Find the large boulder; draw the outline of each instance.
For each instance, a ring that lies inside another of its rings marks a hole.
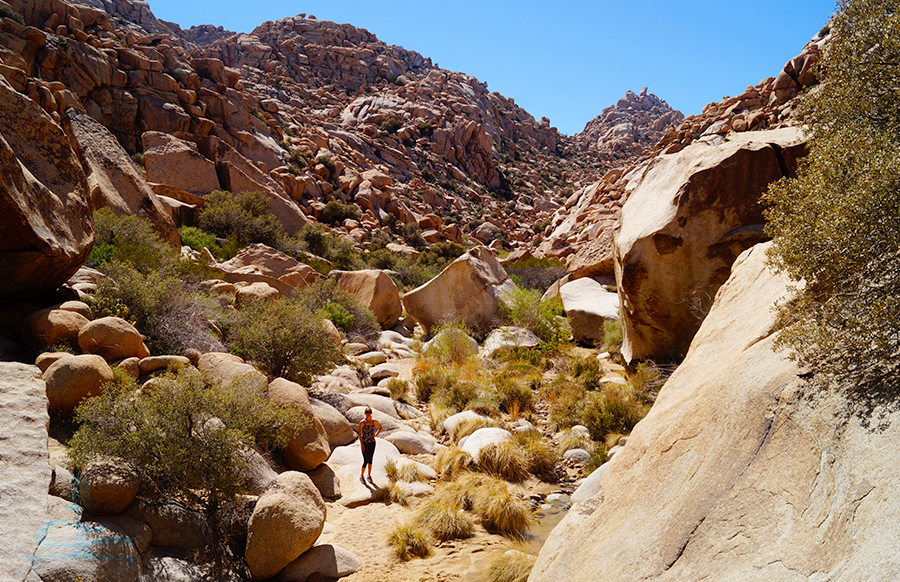
[[[203,196],[220,188],[215,164],[200,153],[196,144],[161,132],[149,131],[143,133],[142,138],[147,179],[151,182],[168,185],[195,194]]]
[[[729,276],[732,263],[743,250],[766,239],[760,195],[772,181],[795,173],[798,158],[805,153],[805,137],[797,127],[770,131],[735,134],[724,144],[716,146],[698,142],[675,154],[653,158],[642,171],[634,173],[640,177],[622,210],[620,226],[615,236],[616,281],[622,301],[623,344],[622,353],[627,361],[652,358],[665,360],[683,357],[719,287]]]
[[[506,348],[524,347],[529,348],[538,346],[541,340],[532,332],[526,328],[510,326],[503,326],[492,331],[485,340],[481,350],[481,356],[490,358],[496,351]]]
[[[150,357],[150,352],[143,342],[142,337],[136,328],[124,319],[116,317],[105,317],[91,321],[82,327],[78,335],[78,345],[84,353],[101,355],[109,362],[131,357],[144,358]]]
[[[134,541],[123,532],[96,522],[70,522],[53,520],[49,522],[33,558],[33,569],[42,582],[65,582],[81,580],[115,580],[123,582],[139,582],[141,558]]]
[[[325,579],[332,580],[347,576],[357,571],[360,567],[360,563],[357,557],[349,551],[339,546],[326,544],[313,547],[290,564],[275,578],[275,582],[304,582],[315,575]]]
[[[208,352],[200,356],[197,366],[200,371],[210,375],[217,381],[226,385],[239,378],[248,381],[262,391],[268,386],[268,381],[265,375],[251,365],[246,363],[239,357],[231,354],[218,352]]]
[[[314,398],[310,398],[310,404],[317,419],[321,422],[327,436],[330,447],[346,445],[352,442],[356,439],[356,435],[351,424],[342,413],[331,405]]]
[[[356,271],[330,271],[329,276],[336,279],[341,288],[348,293],[359,303],[372,311],[382,329],[391,329],[398,321],[402,312],[399,292],[394,282],[384,271],[371,269]]]
[[[127,508],[124,514],[150,526],[152,545],[188,551],[202,549],[212,543],[212,533],[206,520],[199,513],[189,510],[183,505],[176,502],[155,502],[138,497]]]
[[[581,497],[544,545],[530,578],[531,582],[607,580],[633,581],[718,580],[760,581],[825,579],[834,581],[887,580],[900,576],[900,556],[892,549],[900,520],[900,506],[894,494],[900,474],[896,443],[900,436],[900,410],[882,392],[835,386],[825,392],[804,380],[795,364],[773,348],[777,337],[772,305],[788,296],[788,280],[765,267],[767,245],[759,245],[741,255],[692,343],[686,359],[665,384],[648,416],[636,426],[625,446],[606,467],[588,499]]]
[[[86,398],[100,394],[104,385],[113,381],[113,371],[102,356],[90,354],[85,354],[62,358],[54,363],[43,373],[42,377],[46,384],[46,394],[49,401],[49,408],[52,413],[67,416],[71,414],[79,403]]]
[[[32,313],[26,320],[23,327],[23,333],[32,349],[39,350],[62,343],[66,344],[72,347],[77,347],[77,341],[78,335],[82,328],[89,323],[89,319],[77,312],[51,307]]]
[[[288,443],[282,453],[282,457],[289,468],[299,471],[306,471],[314,469],[326,460],[330,453],[329,439],[325,427],[315,414],[306,390],[303,386],[282,378],[277,378],[269,384],[267,393],[269,399],[285,407],[289,407],[298,411],[310,423],[305,428],[292,434]]]
[[[403,457],[398,449],[392,443],[377,437],[371,473],[375,485],[367,481],[363,483],[360,479],[360,470],[362,466],[362,451],[359,443],[352,443],[348,445],[335,448],[329,458],[328,463],[340,477],[340,481],[342,496],[339,502],[342,506],[353,507],[372,502],[377,500],[377,489],[379,485],[387,485],[388,481],[386,466],[388,462],[393,462],[399,467],[409,464],[414,464],[421,472],[430,477],[436,476],[434,469],[424,464]]]
[[[514,284],[497,260],[492,251],[483,246],[477,246],[454,261],[436,277],[427,283],[405,294],[403,298],[403,304],[407,313],[430,334],[437,325],[452,322],[463,322],[471,329],[484,329],[498,314],[500,297],[514,288]]]
[[[247,545],[245,555],[252,580],[259,580],[272,577],[314,545],[324,526],[326,509],[325,504],[319,492],[308,476],[299,472],[289,471],[279,475],[259,497],[248,524]]]
[[[115,459],[97,459],[89,462],[82,468],[80,483],[80,498],[85,510],[95,515],[114,515],[123,512],[133,500],[138,492],[140,484],[140,476],[134,468],[123,461]]]
[[[109,130],[85,112],[75,107],[69,107],[62,117],[62,124],[82,162],[95,209],[109,207],[117,214],[135,215],[149,220],[160,237],[171,245],[180,247],[181,237],[178,229],[168,212],[146,180],[135,167],[129,156]]]
[[[617,293],[606,290],[602,283],[592,278],[581,278],[564,284],[559,289],[560,297],[572,330],[573,338],[578,342],[595,345],[601,343],[604,338],[604,320],[618,320],[619,302]]]
[[[55,289],[69,278],[84,262],[92,247],[94,235],[90,195],[83,170],[64,133],[38,103],[13,89],[4,78],[0,78],[0,210],[0,279],[0,304],[19,298],[31,298]]]
[[[0,502],[0,568],[6,580],[24,581],[30,567],[29,557],[33,555],[40,541],[38,534],[48,520],[48,492],[51,482],[51,467],[48,461],[48,434],[49,418],[47,410],[48,402],[45,386],[36,367],[18,363],[0,363],[0,424],[3,428],[3,438],[0,442]]]

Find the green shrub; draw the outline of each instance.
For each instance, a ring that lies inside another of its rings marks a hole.
[[[504,269],[510,277],[514,279],[519,286],[528,289],[537,290],[541,295],[556,282],[567,274],[566,266],[558,259],[550,258],[540,258],[528,257],[504,265]],[[546,225],[539,230],[543,231]]]
[[[604,341],[603,350],[610,352],[612,354],[619,353],[623,342],[623,333],[621,321],[618,318],[613,320],[604,320]]]
[[[381,131],[391,135],[396,133],[402,126],[402,121],[396,118],[391,117],[386,119],[381,123],[380,128]]]
[[[586,389],[591,390],[599,388],[604,375],[604,371],[598,359],[594,355],[590,355],[574,359],[572,363],[572,375],[584,385]]]
[[[318,279],[303,290],[301,294],[301,300],[309,310],[322,313],[347,335],[350,340],[370,344],[374,342],[381,331],[380,325],[371,310],[357,302],[350,294],[343,290],[335,279]],[[349,313],[350,319],[346,318]]]
[[[427,137],[433,136],[434,126],[431,122],[421,122],[416,125],[417,129],[422,136]],[[423,175],[424,177],[424,170]]]
[[[500,417],[500,406],[496,398],[489,394],[482,394],[470,400],[466,405],[466,410],[470,410],[479,414],[490,417]]]
[[[603,464],[608,461],[608,450],[604,443],[597,444],[590,452],[591,454],[589,461],[584,465],[584,472],[586,476],[598,468]]]
[[[289,158],[289,162],[299,168],[303,168],[307,166],[308,162],[306,158],[305,152],[298,149],[295,149],[291,151]]]
[[[601,442],[610,432],[630,433],[632,429],[646,414],[649,407],[634,396],[633,391],[622,387],[608,386],[601,392],[591,392],[579,405],[579,417],[582,424],[587,427],[593,439]]]
[[[398,378],[391,378],[387,383],[387,387],[390,393],[390,397],[395,400],[403,402],[406,398],[406,395],[409,389],[409,383],[405,380]]]
[[[542,399],[549,407],[548,415],[552,426],[557,429],[576,425],[581,422],[579,403],[586,397],[588,393],[583,384],[574,381],[562,375],[542,389]]]
[[[434,330],[434,337],[429,343],[427,358],[440,364],[461,366],[477,357],[477,353],[472,353],[472,339],[469,334],[470,330],[462,322],[442,324]]]
[[[517,418],[521,413],[533,411],[534,405],[534,394],[530,386],[521,378],[505,376],[495,377],[494,384],[496,388],[496,397],[501,409],[509,414],[513,419]]]
[[[0,17],[9,18],[21,25],[25,24],[23,16],[19,13],[14,10],[10,7],[5,5],[0,5]]]
[[[120,262],[129,263],[142,273],[156,272],[172,266],[177,259],[177,252],[164,242],[153,229],[150,222],[133,215],[117,215],[108,208],[102,208],[94,213],[94,226],[95,232],[94,245],[85,265],[102,270],[102,265],[115,259]]]
[[[273,376],[279,376],[308,386],[313,375],[324,372],[340,360],[340,351],[334,346],[323,324],[323,320],[313,312],[299,299],[280,298],[275,300],[256,300],[243,307],[236,313],[234,321],[228,326],[226,335],[231,352],[249,361],[255,362]]]
[[[336,200],[333,200],[326,203],[322,214],[322,221],[329,223],[343,223],[343,221],[348,219],[357,220],[361,219],[361,213],[358,208],[352,205],[345,204]]]
[[[297,234],[294,239],[299,242],[310,252],[329,261],[333,267],[343,270],[357,270],[364,267],[361,257],[355,250],[352,243],[348,239],[328,233],[321,223],[307,223]]]
[[[399,230],[401,235],[407,244],[415,248],[421,249],[426,247],[427,243],[422,236],[422,232],[421,229],[417,223],[409,223],[401,226]]]
[[[428,534],[422,528],[406,524],[404,525],[399,525],[389,531],[387,538],[387,543],[392,549],[396,557],[402,561],[408,561],[414,557],[421,558],[427,557],[430,553],[430,545],[428,539]]]
[[[201,211],[198,226],[202,230],[211,233],[220,238],[227,239],[233,238],[243,246],[253,243],[261,243],[280,250],[287,237],[282,226],[270,211],[270,203],[264,194],[257,192],[244,192],[236,194],[216,190],[206,197],[207,203]]]
[[[327,154],[321,154],[315,158],[315,164],[321,164],[328,170],[330,175],[333,177],[335,176],[337,169],[336,164],[331,156]]]
[[[340,330],[345,332],[351,329],[354,321],[353,314],[343,306],[334,302],[329,302],[317,312],[323,317],[329,320]]]
[[[531,331],[542,341],[552,343],[560,343],[568,340],[572,334],[567,321],[563,316],[564,312],[560,299],[543,300],[540,290],[517,288],[501,297],[502,316],[513,325],[523,327]]]
[[[297,413],[296,409],[280,407],[271,401],[246,377],[239,377],[226,386],[213,382],[193,367],[188,366],[160,377],[152,390],[138,391],[136,383],[126,374],[117,374],[115,383],[108,385],[102,395],[85,400],[78,408],[76,414],[77,431],[69,442],[71,459],[80,467],[96,456],[117,457],[131,464],[149,486],[144,489],[146,493],[177,501],[203,514],[209,521],[214,540],[214,560],[220,568],[244,553],[229,551],[228,546],[238,540],[242,532],[225,530],[224,515],[242,501],[240,495],[246,492],[244,477],[248,461],[244,451],[257,444],[272,447],[285,446],[290,435],[309,426],[310,421]]]
[[[183,246],[188,246],[197,251],[202,251],[203,248],[208,248],[216,256],[220,250],[215,235],[206,232],[196,227],[190,226],[182,226],[180,230]]]

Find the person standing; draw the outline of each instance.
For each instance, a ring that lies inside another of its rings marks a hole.
[[[376,420],[372,418],[372,409],[367,407],[365,410],[365,418],[360,421],[358,433],[363,457],[363,462],[361,471],[360,480],[364,482],[365,480],[364,476],[367,464],[369,481],[373,480],[371,476],[374,452],[376,443],[375,439],[382,430],[381,424]]]

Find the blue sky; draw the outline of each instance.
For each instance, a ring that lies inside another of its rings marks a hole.
[[[630,90],[637,92],[644,86],[686,115],[699,113],[705,104],[743,92],[744,88],[779,72],[787,60],[799,53],[805,43],[827,22],[836,5],[834,0],[756,0],[752,2],[697,0],[686,1],[630,0],[560,1],[550,3],[522,0],[431,2],[404,0],[314,0],[302,2],[279,0],[149,0],[155,16],[187,28],[199,24],[211,24],[239,32],[249,32],[260,23],[302,13],[367,29],[384,42],[416,51],[446,69],[464,72],[488,83],[489,89],[510,97],[537,119],[546,116],[564,135],[579,133],[587,122]]]

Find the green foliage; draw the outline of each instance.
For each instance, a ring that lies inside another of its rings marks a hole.
[[[415,248],[422,249],[426,247],[427,243],[422,236],[422,232],[421,229],[417,223],[409,223],[403,225],[399,228],[401,237],[402,236],[407,244]]]
[[[238,240],[242,246],[252,243],[262,243],[279,250],[286,236],[283,227],[270,212],[269,202],[265,195],[258,192],[244,192],[236,194],[220,191],[214,191],[207,196],[207,203],[201,212],[198,224],[199,228],[220,238]]]
[[[177,258],[177,252],[164,242],[153,229],[149,221],[130,215],[117,215],[108,208],[102,208],[94,213],[95,240],[94,245],[86,263],[89,267],[102,269],[102,265],[115,259],[121,262],[130,263],[142,273],[158,271],[171,266]]]
[[[357,270],[364,267],[362,260],[348,239],[329,233],[321,223],[308,223],[296,234],[296,239],[302,243],[308,251],[330,262],[334,268],[342,270]]]
[[[342,223],[347,219],[359,220],[361,217],[361,213],[358,208],[352,205],[348,205],[335,200],[333,200],[326,203],[322,215],[322,221],[329,223]]]
[[[867,0],[839,1],[838,12],[831,26],[833,37],[818,67],[823,84],[803,97],[800,112],[812,136],[809,155],[801,162],[798,179],[778,181],[766,193],[768,230],[775,240],[769,256],[774,265],[798,282],[796,297],[779,305],[778,312],[782,328],[777,345],[790,348],[791,357],[814,372],[817,380],[845,379],[860,389],[871,388],[896,375],[900,333],[900,202],[900,98],[895,83],[900,71],[900,13],[894,4]]]
[[[560,456],[550,442],[537,431],[527,431],[515,434],[516,443],[524,453],[526,457],[528,471],[535,476],[548,482],[553,482],[555,469],[560,461]]]
[[[216,539],[215,556],[217,562],[224,560],[231,532],[223,531],[223,516],[228,509],[239,503],[241,494],[246,492],[244,476],[248,461],[244,451],[257,444],[272,447],[284,446],[291,434],[308,426],[309,421],[291,408],[283,408],[273,403],[246,377],[239,377],[226,387],[212,381],[193,367],[187,366],[178,371],[160,377],[152,390],[139,391],[133,379],[126,374],[119,374],[100,396],[85,400],[76,411],[77,431],[69,442],[71,456],[78,467],[96,456],[118,457],[129,463],[139,471],[144,481],[154,485],[144,490],[158,492],[161,497],[176,500],[206,516]]]
[[[303,168],[307,166],[308,162],[305,150],[295,149],[291,151],[289,158],[289,162],[299,168]]]
[[[329,154],[321,154],[315,158],[315,164],[321,164],[328,170],[330,175],[333,176],[336,174],[337,168],[336,164],[333,159]]]
[[[598,443],[590,451],[591,455],[587,463],[584,464],[584,470],[586,476],[598,468],[608,460],[608,450],[604,443]]]
[[[434,125],[429,122],[421,122],[416,125],[417,129],[422,136],[427,137],[431,137],[433,133],[434,129]],[[423,175],[424,177],[424,170]]]
[[[352,313],[342,305],[333,301],[327,303],[324,307],[320,309],[318,313],[324,318],[329,320],[340,330],[347,332],[352,328],[354,320]]]
[[[604,342],[603,349],[611,353],[612,354],[620,352],[623,341],[623,332],[621,320],[617,319],[611,320],[604,320]]]
[[[10,7],[6,5],[0,5],[0,17],[9,18],[21,25],[25,24],[23,16],[19,13],[14,10]]]
[[[301,295],[303,304],[310,310],[321,314],[327,318],[346,334],[351,341],[359,341],[363,343],[371,343],[376,339],[381,330],[376,317],[371,310],[360,304],[348,293],[341,288],[335,279],[319,279],[304,289]]]
[[[401,128],[403,124],[400,120],[396,118],[391,117],[384,120],[381,124],[379,129],[383,132],[389,134],[394,134]]]
[[[649,407],[630,390],[617,386],[608,386],[601,392],[590,392],[583,401],[579,403],[579,415],[580,423],[587,427],[593,439],[599,441],[604,439],[607,434],[614,432],[627,434],[646,414]]]
[[[279,376],[306,385],[310,383],[312,376],[323,372],[340,360],[340,353],[329,337],[321,319],[298,298],[282,298],[274,300],[259,300],[242,307],[234,316],[234,321],[227,326],[226,336],[232,353],[259,365],[273,376]]]
[[[390,393],[392,399],[402,402],[406,400],[406,395],[409,389],[409,383],[405,380],[398,378],[390,378],[387,383],[387,387]]]
[[[501,300],[502,316],[513,325],[524,327],[534,333],[541,341],[558,344],[568,340],[571,335],[571,330],[566,319],[561,317],[564,313],[560,299],[542,300],[542,293],[535,289],[518,288],[504,295]]]
[[[196,227],[190,226],[182,226],[180,229],[182,240],[182,245],[187,246],[195,250],[200,251],[204,248],[208,248],[214,255],[218,254],[221,250],[217,243],[215,235],[204,231]]]
[[[537,289],[541,295],[552,285],[567,274],[566,268],[558,259],[527,257],[504,265],[504,268],[510,277],[514,279],[519,286],[528,289]]]

